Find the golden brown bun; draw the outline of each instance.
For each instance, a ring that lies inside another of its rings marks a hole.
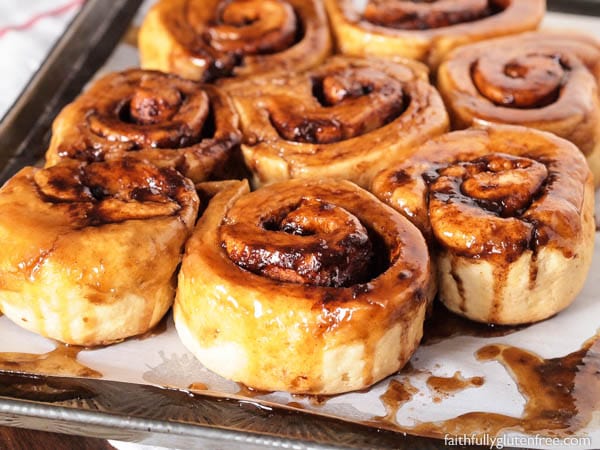
[[[175,168],[196,182],[211,178],[229,176],[230,165],[239,151],[241,136],[238,117],[228,96],[217,87],[198,84],[175,76],[153,71],[133,69],[109,74],[95,82],[89,89],[61,111],[53,123],[53,133],[49,149],[46,155],[46,167],[51,166],[66,158],[91,162],[117,158],[124,156],[148,160],[159,166]]]
[[[366,187],[373,175],[393,162],[402,160],[412,153],[414,147],[428,139],[448,130],[448,117],[439,94],[428,82],[426,68],[420,63],[408,60],[388,61],[376,58],[364,59],[337,56],[330,59],[321,67],[299,74],[275,77],[256,77],[231,91],[241,119],[244,138],[242,149],[246,164],[254,174],[253,184],[260,185],[292,178],[326,177],[350,180]]]
[[[594,244],[594,189],[591,174],[583,156],[574,145],[549,133],[515,126],[495,126],[484,129],[471,129],[447,134],[429,142],[403,163],[378,175],[374,181],[372,189],[377,196],[411,219],[429,239],[432,248],[436,249],[440,300],[452,311],[477,321],[498,324],[518,324],[542,320],[566,308],[581,290],[590,267]]]
[[[330,53],[331,45],[328,24],[324,8],[318,0],[235,0],[226,2],[218,0],[161,0],[147,13],[139,33],[139,47],[142,68],[171,72],[192,80],[209,81],[224,77],[245,77],[249,75],[302,70],[318,65]]]
[[[105,344],[143,333],[155,325],[170,307],[174,298],[176,269],[180,261],[183,246],[193,227],[198,212],[198,197],[191,182],[172,169],[160,169],[136,159],[87,164],[71,160],[48,169],[24,168],[0,189],[0,286],[0,307],[7,317],[24,328],[65,343],[87,346]]]
[[[552,32],[533,32],[520,35],[484,41],[455,50],[439,68],[438,85],[450,112],[454,128],[465,128],[475,124],[502,123],[527,126],[551,132],[572,142],[585,154],[595,178],[596,185],[600,185],[600,97],[598,93],[598,82],[600,78],[600,45],[591,38],[585,36]]]
[[[294,180],[271,185],[251,193],[246,182],[231,185],[214,197],[204,213],[186,247],[174,310],[175,325],[184,344],[206,367],[223,376],[260,390],[281,390],[298,393],[331,394],[365,388],[401,368],[415,350],[421,338],[425,312],[432,289],[429,258],[425,241],[417,229],[399,214],[353,183],[328,180]]]
[[[371,0],[360,3],[366,5],[358,9],[356,0],[325,0],[337,46],[341,53],[352,55],[402,56],[423,61],[433,68],[437,67],[444,56],[452,49],[462,45],[481,40],[535,29],[542,19],[545,11],[545,0],[501,0],[497,1],[479,0],[444,0],[432,2],[413,2],[394,0]]]

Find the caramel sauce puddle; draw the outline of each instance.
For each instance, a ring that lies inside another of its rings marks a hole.
[[[434,304],[431,316],[426,321],[424,327],[424,335],[421,344],[427,346],[440,342],[450,337],[463,336],[469,336],[486,338],[506,336],[524,329],[529,325],[515,326],[508,326],[490,325],[474,322],[459,316],[451,312],[437,301]]]
[[[412,427],[403,426],[397,423],[395,418],[399,409],[405,402],[397,401],[398,386],[390,382],[387,392],[380,397],[389,413],[383,418],[377,416],[365,424],[428,437],[440,439],[448,435],[476,434],[480,436],[487,435],[497,435],[504,430],[514,430],[530,434],[537,433],[558,437],[564,437],[572,435],[586,426],[590,421],[594,413],[600,410],[600,333],[584,343],[580,349],[561,357],[545,359],[535,353],[516,347],[500,344],[487,345],[479,349],[475,355],[479,361],[495,361],[503,365],[515,381],[526,402],[522,416],[516,417],[496,413],[470,412],[445,421],[420,423]]]
[[[86,366],[80,363],[77,359],[78,354],[85,349],[84,347],[72,346],[57,343],[55,349],[47,353],[40,354],[9,352],[4,352],[0,353],[0,370],[11,372],[24,372],[55,376],[71,376],[93,378],[98,378],[103,377],[101,373]]]

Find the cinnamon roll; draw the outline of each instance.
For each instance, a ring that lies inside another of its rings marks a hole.
[[[88,346],[110,343],[145,332],[156,324],[173,303],[176,272],[185,242],[194,226],[198,209],[198,198],[192,182],[173,169],[159,168],[132,158],[88,164],[71,160],[46,169],[27,167],[21,170],[0,189],[0,288],[0,308],[7,317],[24,328],[65,343]]]
[[[450,111],[453,124],[456,128],[464,128],[477,123],[502,123],[522,125],[552,132],[574,143],[585,154],[596,180],[596,184],[600,184],[600,97],[598,93],[598,82],[600,78],[600,44],[585,36],[559,34],[554,32],[538,32],[487,41],[463,47],[454,51],[440,67],[438,75],[438,85]]]
[[[161,0],[147,13],[139,33],[139,47],[142,68],[171,72],[192,80],[209,81],[224,77],[244,77],[250,75],[306,69],[318,65],[330,52],[331,45],[327,19],[321,2],[314,0],[208,0]]]
[[[421,340],[425,312],[431,292],[430,264],[426,244],[418,229],[400,214],[351,182],[328,180],[292,180],[271,185],[250,193],[247,182],[237,182],[215,196],[204,213],[186,247],[174,310],[175,324],[183,343],[206,367],[223,376],[260,390],[283,390],[297,393],[332,394],[363,388],[402,368]]]
[[[594,190],[591,174],[583,156],[574,145],[549,133],[515,126],[497,126],[484,129],[472,129],[450,133],[428,142],[404,162],[378,175],[372,186],[376,195],[412,220],[427,236],[436,252],[440,300],[451,310],[476,321],[498,324],[517,324],[538,321],[549,317],[567,307],[581,290],[590,267],[594,244]]]
[[[337,46],[341,53],[355,55],[403,56],[420,60],[435,68],[446,53],[458,46],[481,40],[535,29],[541,21],[545,11],[545,0],[448,0],[426,1],[394,0],[367,0],[359,2],[355,0],[325,0]]]
[[[61,111],[53,123],[53,133],[46,157],[48,167],[64,159],[74,159],[91,162],[128,156],[148,160],[161,167],[173,167],[196,182],[213,177],[225,177],[229,167],[239,149],[241,134],[239,130],[238,117],[228,96],[216,87],[208,85],[200,85],[173,75],[136,69],[108,74],[94,83],[89,89]]]
[[[447,130],[448,119],[441,97],[428,82],[426,68],[418,62],[406,60],[393,62],[380,59],[361,59],[337,56],[330,59],[321,67],[303,73],[277,77],[256,77],[231,92],[240,115],[244,137],[242,151],[246,164],[254,174],[254,183],[258,185],[291,178],[328,177],[347,179],[364,186],[368,185],[373,174],[395,161],[404,159],[416,145]]]

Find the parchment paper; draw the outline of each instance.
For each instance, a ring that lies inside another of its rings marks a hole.
[[[596,246],[593,264],[585,287],[572,306],[551,319],[503,337],[485,338],[462,336],[446,339],[436,344],[420,347],[411,360],[412,366],[425,372],[409,375],[410,381],[419,391],[399,411],[395,420],[401,425],[410,426],[416,423],[449,419],[470,411],[494,412],[519,417],[523,411],[524,399],[506,369],[496,362],[478,362],[473,353],[487,344],[503,343],[530,350],[545,358],[563,356],[580,348],[583,342],[596,334],[600,326],[600,233],[596,233]],[[171,318],[165,332],[143,340],[131,339],[119,344],[99,349],[82,351],[78,358],[81,363],[102,373],[105,379],[153,385],[186,388],[193,383],[203,383],[211,392],[230,396],[240,391],[238,384],[224,379],[208,371],[180,343]],[[306,398],[296,398],[284,393],[274,393],[254,398],[255,401],[265,400],[286,405],[293,401],[307,409],[346,419],[362,421],[387,414],[381,398],[393,376],[364,393],[353,393],[334,397],[321,404]],[[3,316],[0,320],[0,352],[46,353],[56,348],[54,342],[23,330]],[[431,375],[450,377],[459,369],[464,377],[483,376],[485,380],[483,386],[466,389],[435,402],[425,381]],[[124,41],[116,50],[99,74],[138,65],[137,49]],[[600,19],[582,18],[560,14],[549,14],[545,22],[554,28],[562,25],[599,34]],[[591,445],[575,446],[569,448],[600,448],[600,415],[598,415],[580,435],[591,437]],[[151,1],[146,1],[134,22],[139,24]],[[600,208],[597,202],[596,215],[600,218]],[[539,448],[558,448],[539,445],[533,445]]]

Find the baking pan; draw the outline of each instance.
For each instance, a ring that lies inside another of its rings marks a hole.
[[[370,448],[435,449],[444,447],[442,441],[397,433],[332,418],[252,401],[190,393],[186,391],[112,381],[9,373],[0,371],[0,424],[57,432],[175,447],[246,448]],[[13,106],[0,123],[0,185],[24,165],[34,164],[42,158],[49,139],[51,122],[63,106],[73,99],[108,57],[127,29],[142,0],[88,0]],[[600,1],[548,1],[550,10],[600,15]]]

